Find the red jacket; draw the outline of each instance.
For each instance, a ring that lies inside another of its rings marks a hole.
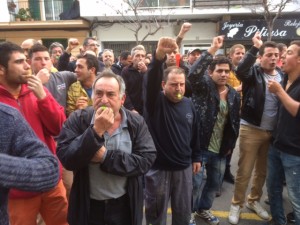
[[[0,102],[7,104],[17,109],[21,112],[36,134],[48,147],[53,154],[56,155],[56,144],[53,137],[59,134],[63,124],[66,119],[63,107],[59,105],[47,89],[45,87],[44,89],[46,93],[46,97],[42,100],[38,100],[32,91],[28,89],[27,84],[23,84],[19,96],[17,100],[0,84]],[[39,193],[18,191],[14,189],[10,191],[10,198],[23,198],[35,196]]]

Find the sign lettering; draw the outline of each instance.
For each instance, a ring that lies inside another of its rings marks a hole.
[[[221,22],[219,34],[225,36],[229,40],[250,40],[254,36],[255,32],[259,31],[265,40],[268,36],[268,27],[265,20],[242,20],[240,21]],[[272,39],[284,39],[293,40],[300,39],[300,19],[277,19],[274,24],[272,32]]]

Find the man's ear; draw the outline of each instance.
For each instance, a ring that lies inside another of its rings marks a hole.
[[[96,72],[96,68],[95,67],[91,67],[90,69],[92,73],[97,74]]]
[[[121,104],[123,107],[126,97],[126,95],[125,92],[121,99]]]
[[[163,80],[161,84],[162,88],[163,89],[164,89],[166,84],[165,80],[164,82]]]
[[[0,65],[0,76],[3,76],[6,72],[6,68],[4,66]]]
[[[214,72],[208,69],[207,71],[209,76],[212,77],[212,73]]]

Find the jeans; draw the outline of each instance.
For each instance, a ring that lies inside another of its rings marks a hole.
[[[288,154],[281,151],[273,146],[271,146],[268,156],[268,166],[267,185],[268,195],[269,197],[271,214],[274,221],[280,224],[286,224],[285,212],[284,214],[282,195],[283,187],[283,181],[285,176],[286,181],[286,185],[288,193],[289,199],[291,201],[297,225],[300,225],[300,157]]]
[[[226,162],[226,157],[222,157],[218,154],[210,151],[202,151],[202,167],[201,171],[193,176],[193,212],[196,211],[203,210],[201,209],[207,210],[211,208],[217,192],[222,182],[225,170]],[[201,194],[201,186],[203,178],[204,168],[204,164],[206,169],[207,177],[205,185]]]
[[[187,168],[182,170],[174,171],[169,171],[154,169],[150,169],[145,176],[145,206],[146,224],[159,225],[165,225],[166,221],[168,204],[169,199],[171,198],[172,220],[172,225],[189,225],[189,222],[191,214],[192,185],[192,165]]]

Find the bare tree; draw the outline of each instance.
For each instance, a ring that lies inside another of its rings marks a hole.
[[[119,16],[115,17],[119,24],[120,24],[129,30],[133,32],[137,45],[140,44],[148,38],[149,36],[154,35],[161,29],[162,29],[169,24],[169,19],[171,12],[171,10],[167,13],[162,14],[162,9],[155,8],[151,5],[144,5],[151,1],[137,0],[124,0],[124,4],[121,8],[110,4],[110,2],[106,0],[100,0],[118,14]]]
[[[272,38],[272,34],[274,26],[276,19],[280,17],[283,13],[283,11],[287,5],[289,3],[293,1],[289,0],[262,0],[262,7],[261,9],[255,8],[251,8],[251,11],[255,14],[262,15],[265,21],[266,21],[268,34],[267,39],[269,42]]]

